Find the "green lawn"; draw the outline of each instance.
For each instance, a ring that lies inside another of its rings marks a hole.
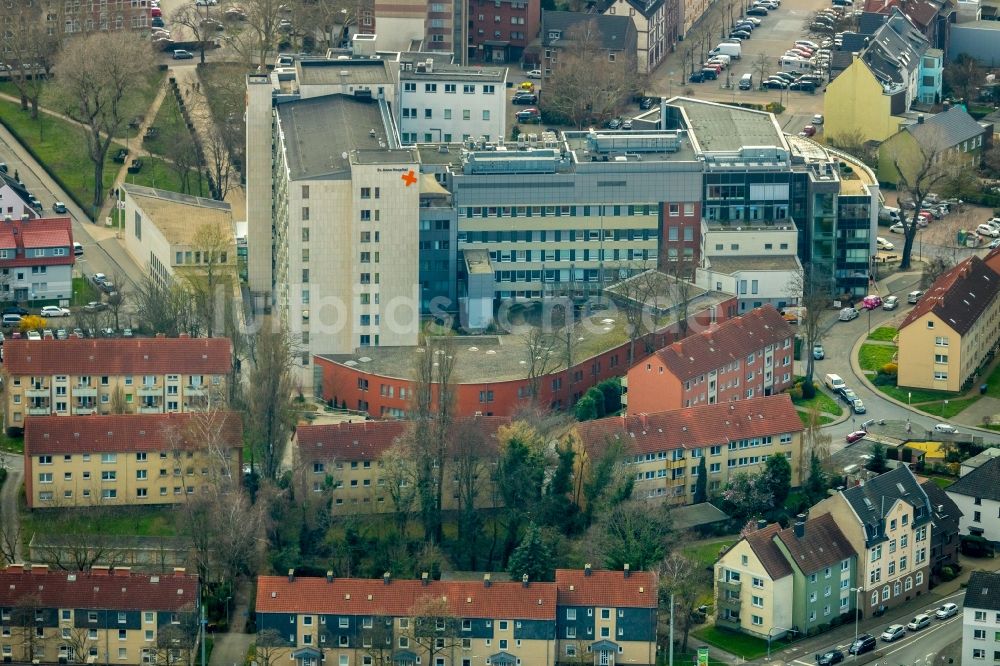
[[[96,287],[86,277],[73,277],[73,296],[71,300],[71,306],[80,306],[85,305],[90,302],[100,300],[100,294]]]
[[[889,327],[878,327],[870,333],[867,339],[879,341],[890,341],[894,340],[898,332],[897,328]]]
[[[152,153],[163,155],[167,154],[169,141],[181,131],[188,131],[175,96],[172,91],[168,91],[153,122],[153,126],[159,130],[159,134],[153,139],[143,139],[142,144],[144,149]]]
[[[11,437],[6,434],[6,430],[2,429],[0,432],[0,450],[10,453],[22,454],[24,448],[23,437]]]
[[[708,644],[740,657],[745,660],[753,660],[765,656],[767,652],[767,641],[740,633],[718,628],[713,625],[709,625],[691,632],[693,636]],[[778,649],[782,644],[777,641],[772,641],[772,649]]]
[[[812,399],[803,399],[798,401],[794,401],[795,406],[808,412],[811,409],[815,409],[820,412],[838,416],[842,415],[842,409],[836,400],[827,395],[817,385],[815,395]],[[814,385],[818,383],[814,382]]]
[[[993,397],[1000,398],[1000,364],[998,364],[989,376],[986,382],[988,387],[986,394]]]
[[[812,425],[812,417],[809,411],[804,411],[800,409],[797,412],[802,424],[807,427]],[[834,422],[836,419],[833,417],[825,416],[821,414],[816,417],[816,424],[820,426]]]
[[[957,394],[946,392],[921,389],[909,389],[904,387],[890,386],[876,386],[880,391],[904,403],[910,402],[912,404],[942,400],[946,398],[950,399],[956,396]]]
[[[703,543],[682,549],[683,554],[699,562],[705,567],[711,566],[715,563],[719,556],[720,549],[723,547],[729,547],[736,543],[737,539],[733,537],[726,537],[715,541]]]
[[[943,419],[949,419],[963,411],[982,397],[981,395],[975,395],[967,398],[949,399],[947,406],[943,401],[922,404],[917,407],[919,410],[931,415],[940,417]]]
[[[858,358],[859,364],[863,370],[876,372],[885,365],[892,362],[896,351],[896,347],[892,346],[872,344],[863,344],[860,349]]]
[[[34,533],[45,534],[54,531],[64,532],[68,521],[64,520],[67,515],[77,519],[71,522],[77,534],[136,536],[174,536],[176,532],[174,511],[168,507],[100,507],[95,509],[87,508],[58,508],[62,520],[51,520],[52,515],[48,510],[22,511],[21,515],[23,530],[26,536]]]
[[[955,479],[942,477],[933,476],[934,477],[930,477],[932,482],[940,488],[944,489],[948,487],[955,482]]]
[[[689,640],[689,650],[685,651],[681,651],[676,646],[674,652],[674,666],[684,666],[695,663],[695,658],[697,655],[697,649],[691,649],[691,645],[696,645],[698,641]],[[657,666],[667,666],[669,653],[664,652],[658,656]],[[710,657],[708,662],[709,666],[726,666],[727,662],[717,660]]]
[[[167,162],[160,158],[154,157],[142,157],[143,167],[138,174],[126,174],[125,183],[156,188],[176,192],[184,192],[180,176],[176,170]],[[188,193],[198,196],[208,196],[207,185],[203,179],[201,192],[199,189],[197,171],[191,170],[191,175],[188,185]]]

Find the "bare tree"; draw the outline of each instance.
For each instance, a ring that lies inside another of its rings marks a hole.
[[[295,420],[291,402],[293,386],[291,373],[296,351],[287,329],[281,323],[272,321],[270,325],[255,336],[250,356],[251,366],[245,383],[243,400],[248,424],[250,460],[251,469],[255,471],[260,465],[262,477],[276,479],[288,437]]]
[[[939,256],[929,258],[925,261],[921,275],[921,288],[926,289],[933,285],[936,280],[951,269],[953,265],[947,258]]]
[[[201,64],[205,64],[206,47],[213,39],[222,23],[218,5],[209,5],[197,6],[192,3],[183,5],[171,14],[169,18],[175,24],[182,25],[188,28],[199,48]]]
[[[118,385],[112,392],[110,399],[110,412],[113,414],[128,414],[130,411],[124,390],[122,386]]]
[[[240,3],[246,15],[245,24],[249,39],[245,42],[248,48],[248,52],[253,54],[257,61],[258,66],[262,68],[266,65],[268,54],[277,43],[281,19],[284,3],[280,0],[250,0]]]
[[[103,202],[103,173],[105,160],[112,141],[128,119],[128,107],[122,102],[132,90],[146,85],[153,67],[153,54],[148,42],[130,31],[95,32],[75,39],[65,47],[55,64],[57,90],[64,103],[65,113],[86,127],[88,156],[93,164],[94,190],[93,204],[96,210]]]
[[[829,143],[847,153],[860,159],[867,164],[872,164],[874,160],[872,152],[869,148],[863,131],[858,127],[846,129],[840,133],[826,137]]]
[[[369,657],[371,666],[393,666],[393,618],[376,616],[372,620],[370,627],[361,629],[361,643],[363,653]]]
[[[479,569],[481,552],[480,542],[483,523],[479,510],[480,497],[489,478],[491,462],[495,460],[495,452],[488,449],[489,443],[480,421],[471,419],[465,419],[454,424],[450,439],[452,443],[451,459],[454,482],[454,493],[458,499],[457,505],[459,538],[455,555],[465,555],[461,567],[472,572]]]
[[[396,442],[380,456],[379,466],[386,484],[386,489],[392,505],[397,535],[407,535],[409,521],[416,505],[416,497],[417,487],[411,443],[409,437],[404,437]]]
[[[525,339],[528,388],[532,400],[537,401],[543,379],[561,366],[562,358],[558,351],[560,346],[559,339],[550,331],[541,326],[531,328]]]
[[[975,58],[963,52],[956,59],[945,66],[944,73],[944,84],[953,91],[967,104],[972,101],[973,95],[979,86],[985,84],[985,75]]]
[[[120,322],[122,309],[126,303],[127,297],[127,290],[126,281],[128,278],[122,273],[115,271],[112,275],[111,280],[114,286],[114,290],[107,295],[107,304],[110,317],[113,322],[113,328],[117,331],[121,329]]]
[[[806,381],[812,381],[815,368],[815,361],[811,352],[813,345],[821,343],[823,332],[821,325],[823,312],[831,305],[833,298],[833,276],[824,265],[810,261],[792,280],[788,291],[798,295],[800,308],[798,318],[800,329],[804,336],[804,354],[806,358]]]
[[[435,664],[435,656],[448,653],[460,644],[461,630],[461,623],[453,614],[446,599],[442,597],[429,595],[417,600],[411,609],[413,641],[422,648],[427,656],[426,664]]]
[[[287,653],[287,646],[282,635],[276,629],[265,629],[257,633],[255,642],[254,659],[258,666],[276,666],[282,658],[285,658]]]
[[[757,75],[758,87],[759,87],[769,73],[770,71],[772,60],[768,54],[762,51],[757,57],[753,63],[752,66]]]
[[[562,40],[552,78],[541,101],[543,110],[566,119],[578,128],[582,128],[585,124],[602,120],[615,115],[626,99],[636,91],[643,89],[641,78],[637,73],[634,58],[626,56],[620,51],[613,62],[603,44],[603,38],[596,20],[590,20],[569,30]]]
[[[97,654],[98,646],[97,640],[91,637],[91,629],[87,627],[73,627],[68,630],[68,635],[63,634],[62,641],[67,649],[69,663],[83,664],[88,662],[88,657]]]
[[[3,559],[3,564],[14,564],[21,561],[18,554],[22,537],[22,530],[20,520],[15,520],[8,523],[5,521],[0,521],[0,555]]]
[[[22,110],[28,110],[30,104],[31,118],[36,121],[39,116],[39,100],[46,80],[60,47],[61,29],[49,31],[48,27],[54,24],[61,28],[62,4],[51,0],[13,0],[7,4],[0,22],[0,64],[5,65],[11,82],[15,87],[20,97]]]
[[[681,632],[680,651],[687,651],[689,631],[694,624],[696,607],[701,597],[702,591],[708,583],[708,572],[699,563],[680,552],[673,552],[659,564],[657,572],[659,581],[659,607],[667,612],[661,614],[668,618],[672,616],[674,620],[674,626]],[[673,606],[669,603],[673,600]]]
[[[196,231],[191,242],[191,247],[196,259],[195,264],[184,271],[184,282],[192,298],[194,309],[208,337],[212,337],[224,327],[221,320],[225,313],[225,302],[230,299],[235,279],[236,248],[232,230],[221,223],[204,223]]]
[[[192,614],[185,614],[180,624],[166,624],[161,626],[157,632],[155,645],[152,649],[151,659],[153,666],[191,666],[197,633],[197,624],[193,617],[185,617]]]
[[[17,639],[20,644],[23,663],[29,663],[42,656],[41,652],[44,648],[45,633],[44,632],[45,626],[43,614],[45,607],[37,594],[29,593],[18,598],[10,612],[9,624],[12,629],[16,629]]]

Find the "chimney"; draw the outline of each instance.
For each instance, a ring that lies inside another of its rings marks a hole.
[[[590,563],[586,563],[584,567],[584,575],[588,577],[591,576],[592,570],[591,564]]]
[[[109,566],[93,566],[91,570],[91,574],[97,576],[105,576],[109,575]]]
[[[756,525],[756,529],[759,530],[764,529],[767,525],[767,521],[763,519],[758,519]]]
[[[799,539],[803,538],[805,533],[805,521],[801,520],[802,516],[801,513],[798,517],[799,519],[794,524],[794,532],[795,536]]]
[[[805,522],[807,519],[807,513],[803,512],[796,515],[796,520],[801,522]]]
[[[384,585],[390,585],[391,581],[391,573],[387,571],[383,573],[383,581]]]
[[[293,582],[295,581],[295,573],[294,569],[289,569],[288,572],[288,582],[292,583]]]
[[[918,114],[917,119],[917,123],[919,124],[923,124],[924,122],[924,115],[922,114]]]
[[[186,575],[186,568],[184,567],[175,567],[174,566],[173,571],[174,576],[182,576]]]
[[[125,567],[117,566],[112,569],[111,574],[114,575],[121,575],[128,576],[130,575],[131,567]]]
[[[332,583],[334,579],[333,573],[331,569],[326,572],[326,580],[328,583]]]
[[[525,588],[529,587],[529,577],[526,573],[522,575],[521,583],[522,581],[522,586]]]
[[[489,573],[485,573],[483,577],[483,584],[485,588],[489,588],[491,585],[491,574]]]
[[[423,572],[421,575],[421,582],[423,586],[427,586],[429,583],[429,576],[427,572]]]
[[[12,574],[23,573],[25,572],[24,565],[22,564],[11,564],[6,567],[5,571]]]
[[[948,101],[946,99],[943,103],[943,109],[946,113],[951,107],[951,103]]]
[[[21,217],[21,221],[24,225],[25,224],[30,222],[30,215],[26,213],[23,213]]]
[[[39,574],[46,573],[50,570],[49,569],[48,565],[44,564],[32,564],[30,567],[30,573],[37,573]]]
[[[623,570],[623,575],[625,579],[629,578],[630,574],[630,564],[625,562]]]

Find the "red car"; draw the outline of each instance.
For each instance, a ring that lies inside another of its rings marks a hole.
[[[154,17],[162,17],[162,12],[160,8],[158,7],[153,7],[151,10],[151,16]]]
[[[802,131],[802,134],[808,137],[812,137],[816,134],[816,130],[815,126],[811,125],[805,125]]]
[[[860,430],[849,433],[846,437],[847,443],[853,443],[859,440],[864,438],[868,433],[863,430]]]

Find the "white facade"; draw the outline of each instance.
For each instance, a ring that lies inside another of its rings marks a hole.
[[[4,180],[0,179],[0,213],[0,217],[9,216],[15,219],[20,219],[23,215],[27,214],[30,218],[35,219],[39,217],[38,213]]]
[[[638,11],[626,0],[616,0],[604,13],[608,15],[623,15],[631,17],[637,33],[637,69],[639,74],[647,74],[655,70],[669,51],[666,41],[666,2],[661,2],[649,17]]]
[[[1000,660],[1000,612],[965,606],[963,610],[962,655],[961,665],[985,664],[997,664]],[[970,587],[967,592],[967,597],[972,597],[974,590]]]
[[[398,116],[400,135],[403,144],[453,142],[485,138],[489,141],[506,138],[506,93],[507,69],[488,66],[480,67],[449,67],[444,71],[435,71],[432,61],[417,66],[424,71],[402,71],[399,89]]]
[[[1000,502],[985,498],[978,498],[962,494],[950,492],[946,489],[947,494],[955,503],[963,514],[959,523],[959,535],[975,534],[993,542],[1000,542]]]
[[[58,300],[69,300],[72,296],[72,265],[43,265],[41,266],[26,266],[10,268],[6,283],[3,287],[4,294],[13,294],[13,299],[17,301]]]

